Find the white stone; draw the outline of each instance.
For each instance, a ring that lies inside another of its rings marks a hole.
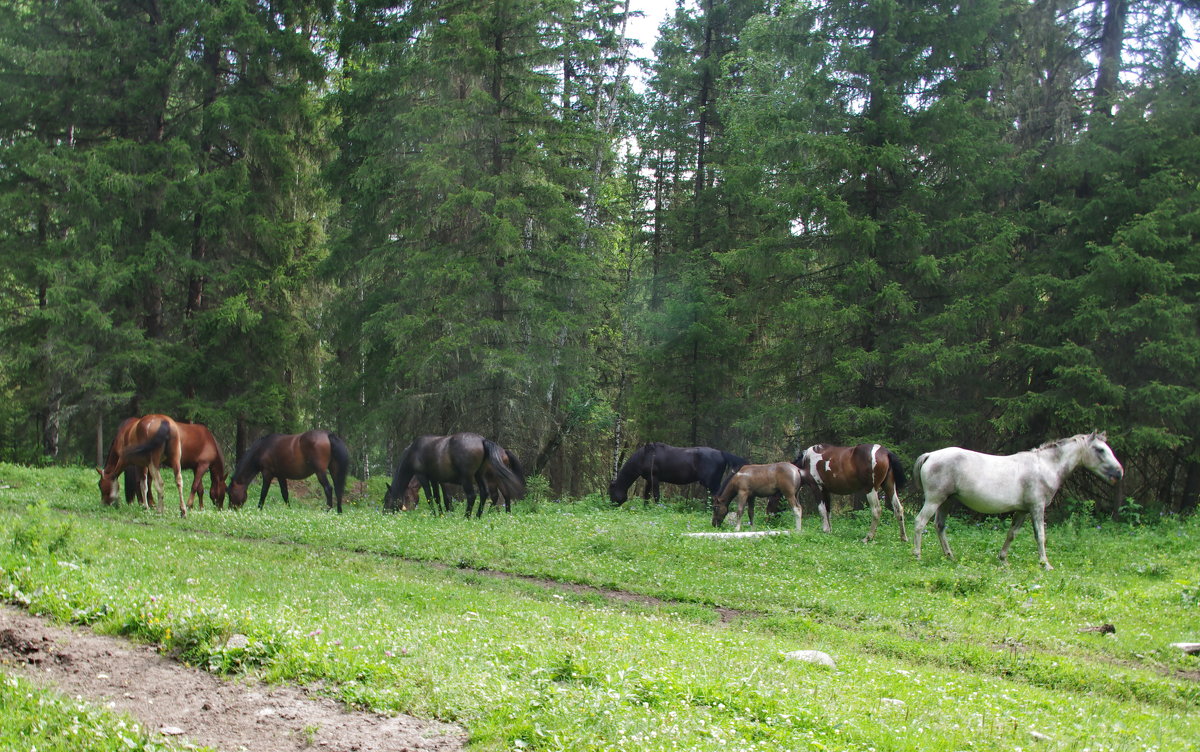
[[[1177,642],[1175,643],[1171,643],[1171,647],[1177,648],[1189,654],[1195,654],[1200,653],[1200,643]]]
[[[836,665],[832,657],[826,653],[816,650],[798,650],[785,653],[785,657],[789,659],[812,663],[825,666],[831,669],[836,669]]]
[[[233,634],[226,643],[225,647],[229,649],[245,649],[249,644],[249,639],[246,635],[240,634]]]
[[[790,532],[786,530],[763,530],[761,531],[721,532],[701,532],[685,533],[684,535],[691,537],[711,538],[720,539],[743,538],[749,538],[783,534]]]
[[[184,730],[178,727],[172,726],[164,726],[159,729],[159,734],[175,736],[185,734]]]

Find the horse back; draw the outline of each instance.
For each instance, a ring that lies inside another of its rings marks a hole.
[[[927,495],[954,496],[971,509],[984,513],[1001,513],[1028,506],[1028,486],[1036,481],[1036,468],[1021,456],[1029,453],[1002,456],[982,453],[957,447],[948,447],[926,454],[919,467],[921,485]]]

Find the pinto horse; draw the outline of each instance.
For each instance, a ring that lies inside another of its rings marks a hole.
[[[462,486],[467,498],[466,516],[470,517],[476,501],[475,485],[479,487],[481,494],[477,517],[482,516],[484,506],[483,497],[490,497],[496,504],[501,493],[506,499],[519,498],[524,492],[524,480],[504,460],[510,454],[497,444],[476,433],[458,433],[445,436],[426,435],[415,438],[402,454],[391,483],[387,485],[383,505],[384,511],[395,511],[403,508],[405,493],[414,477],[419,477],[426,495],[436,507],[440,502],[442,483],[456,483]],[[489,477],[495,478],[489,485]]]
[[[163,511],[163,483],[158,466],[164,462],[173,469],[178,490],[181,516],[186,516],[186,507],[184,503],[181,464],[181,438],[179,424],[168,416],[153,414],[134,419],[128,419],[121,424],[103,469],[98,468],[100,492],[104,503],[113,505],[116,501],[116,479],[131,465],[142,470],[143,474],[139,483],[140,489],[138,496],[145,508],[149,508],[149,486],[151,480],[158,491],[159,511]]]
[[[440,501],[446,511],[450,511],[452,497],[463,493],[462,486],[449,482],[437,484],[431,483],[421,475],[414,475],[408,485],[398,508],[402,511],[412,511],[419,505],[419,492],[428,484],[433,495],[428,497],[436,512],[438,508],[440,492]],[[511,513],[511,501],[515,500],[504,493],[498,476],[489,465],[485,471],[485,480],[489,489],[501,489],[492,495],[500,498],[494,503],[498,508],[500,500],[504,502],[505,511]],[[524,483],[525,472],[515,453],[501,446],[504,464]]]
[[[610,499],[614,506],[620,506],[627,500],[629,487],[640,477],[645,479],[644,506],[648,505],[651,494],[657,504],[660,500],[660,483],[664,482],[679,485],[699,483],[715,497],[721,489],[722,481],[727,470],[735,470],[748,463],[745,459],[724,451],[708,447],[693,447],[681,448],[658,442],[650,442],[637,449],[618,471],[608,488]]]
[[[749,502],[750,506],[750,525],[753,526],[753,498],[759,496],[770,497],[778,493],[787,499],[795,515],[795,529],[801,531],[802,513],[798,493],[804,481],[802,471],[790,462],[779,462],[762,465],[744,465],[732,475],[714,499],[712,523],[713,527],[720,527],[729,511],[731,500],[736,496],[738,500],[735,530],[740,532],[742,517]]]
[[[915,521],[914,554],[920,560],[922,535],[930,519],[936,516],[936,527],[943,552],[949,559],[953,557],[945,536],[946,502],[952,496],[974,511],[986,514],[1014,513],[1012,523],[999,555],[1001,561],[1006,562],[1010,545],[1027,516],[1032,515],[1040,562],[1047,571],[1053,568],[1046,557],[1044,511],[1069,474],[1081,465],[1114,484],[1123,476],[1123,468],[1106,442],[1106,434],[1093,432],[1046,443],[1034,449],[1006,456],[989,455],[955,447],[945,448],[921,455],[914,464],[914,476],[917,487],[924,490],[924,504]]]
[[[248,486],[256,474],[261,474],[263,483],[258,506],[262,510],[272,480],[277,480],[285,504],[290,504],[286,480],[304,479],[315,473],[324,490],[328,509],[333,509],[335,496],[337,513],[341,514],[346,479],[349,467],[349,452],[341,438],[326,430],[312,430],[299,434],[271,434],[257,439],[239,459],[228,485],[230,508],[239,508],[245,504]],[[327,473],[333,476],[332,486]]]
[[[816,444],[801,451],[792,462],[804,472],[806,484],[813,486],[819,495],[818,509],[822,518],[822,531],[831,532],[829,511],[831,507],[831,494],[846,495],[866,490],[873,521],[863,542],[870,542],[874,538],[881,514],[880,490],[890,502],[898,523],[901,541],[908,542],[903,509],[897,491],[902,488],[906,480],[901,462],[894,453],[878,444],[861,444],[850,447]]]

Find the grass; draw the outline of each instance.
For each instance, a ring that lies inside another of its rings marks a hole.
[[[596,499],[524,506],[519,513],[474,519],[379,515],[376,492],[338,518],[302,502],[285,509],[274,492],[265,510],[194,514],[185,520],[129,508],[100,508],[93,475],[77,470],[33,470],[0,464],[0,516],[0,595],[37,611],[152,643],[217,673],[249,672],[272,681],[315,683],[353,705],[461,722],[476,749],[909,749],[1196,750],[1200,696],[1196,661],[1167,646],[1198,635],[1196,521],[1168,521],[1136,527],[1073,522],[1049,528],[1052,573],[1039,570],[1030,534],[1014,546],[1009,568],[995,562],[1005,523],[950,522],[958,562],[946,561],[933,544],[919,563],[885,523],[875,544],[860,544],[868,520],[852,514],[835,518],[832,536],[808,524],[804,533],[733,542],[688,538],[680,533],[707,529],[707,515],[660,508],[611,510]],[[836,672],[783,659],[782,653],[803,648],[825,650],[839,662]],[[608,588],[645,597],[631,601],[568,585]],[[1104,622],[1116,626],[1114,635],[1078,631]],[[248,636],[245,647],[228,647],[234,633]],[[714,606],[732,610],[734,620],[724,624]]]
[[[171,752],[183,746],[153,738],[132,719],[33,685],[25,680],[0,671],[0,749],[11,750],[21,749],[42,752],[74,752],[78,750],[93,752]]]

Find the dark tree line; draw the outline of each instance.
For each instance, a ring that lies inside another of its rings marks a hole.
[[[714,445],[767,461],[814,442],[886,441],[906,458],[949,443],[1005,453],[1092,428],[1106,429],[1129,474],[1115,496],[1085,480],[1077,490],[1111,514],[1126,496],[1160,511],[1192,511],[1200,493],[1200,248],[1200,119],[1193,2],[973,0],[969,2],[708,0],[681,9],[662,27],[644,89],[633,85],[625,0],[278,1],[260,0],[2,0],[0,13],[0,458],[19,461],[87,461],[121,416],[154,411],[208,423],[233,453],[260,433],[326,426],[345,435],[363,472],[382,469],[414,434],[474,430],[495,436],[565,494],[597,489],[632,445],[645,440]]]

